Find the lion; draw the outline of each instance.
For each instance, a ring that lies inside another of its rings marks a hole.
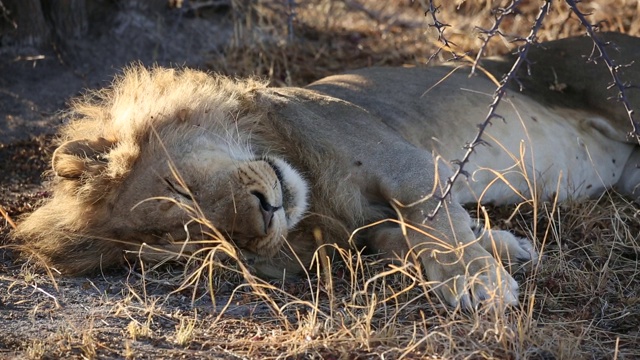
[[[497,111],[504,121],[494,121],[465,168],[469,176],[454,183],[450,197],[441,197],[467,142],[474,138],[496,86],[486,75],[469,76],[468,72],[448,66],[401,68],[367,68],[321,79],[303,88],[270,88],[257,79],[238,80],[190,69],[131,66],[106,89],[88,94],[71,105],[70,121],[60,129],[51,169],[51,198],[21,221],[13,235],[44,263],[67,275],[84,274],[123,262],[125,252],[139,252],[143,245],[194,252],[198,243],[213,236],[198,218],[209,220],[217,232],[236,247],[257,275],[269,278],[297,277],[311,265],[315,251],[324,244],[363,248],[386,259],[411,259],[433,285],[433,291],[449,305],[473,308],[485,303],[518,304],[518,284],[508,270],[527,269],[540,260],[532,242],[501,230],[487,230],[471,217],[462,204],[480,203],[509,204],[533,198],[562,200],[600,195],[611,187],[638,200],[640,150],[637,143],[626,137],[631,125],[622,106],[607,99],[614,92],[606,87],[612,81],[605,66],[585,61],[594,44],[585,37],[547,42],[531,50],[529,68],[509,90]],[[617,45],[616,64],[626,64],[640,55],[640,40],[622,34],[601,34]],[[482,66],[498,78],[509,69],[514,56],[486,60]],[[620,75],[638,81],[638,66],[621,69]],[[636,109],[640,107],[640,96],[635,92],[628,99]],[[435,216],[430,216],[441,200],[443,206]]]

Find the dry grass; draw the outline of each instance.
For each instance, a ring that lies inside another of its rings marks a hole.
[[[232,259],[220,260],[214,256],[194,260],[181,270],[164,267],[149,269],[134,267],[125,281],[121,272],[83,280],[56,280],[25,267],[16,272],[2,271],[0,306],[9,301],[13,307],[1,313],[9,325],[13,311],[33,319],[47,317],[53,326],[39,336],[38,328],[23,336],[9,330],[0,346],[32,359],[55,358],[149,358],[164,357],[213,358],[370,359],[379,358],[486,359],[640,359],[640,288],[638,208],[609,192],[597,200],[559,205],[540,203],[513,208],[487,208],[494,224],[535,240],[544,257],[532,276],[521,279],[521,306],[502,314],[482,310],[468,314],[444,306],[429,292],[427,282],[411,263],[394,267],[346,250],[339,250],[340,258],[331,260],[329,274],[311,269],[308,278],[295,282],[265,282],[250,276],[231,248],[216,248]],[[360,0],[334,1],[330,0],[298,1],[290,37],[287,2],[265,1],[233,1],[235,36],[222,54],[211,56],[210,66],[213,70],[241,76],[258,74],[269,78],[274,85],[300,85],[345,69],[376,65],[423,64],[437,48],[434,30],[428,27],[421,2]],[[439,19],[451,25],[445,34],[457,45],[456,52],[475,52],[481,44],[475,26],[490,27],[490,13],[495,1],[443,1]],[[593,8],[592,20],[604,20],[603,29],[640,35],[640,6],[637,1],[601,0],[582,3],[582,9]],[[555,39],[584,32],[563,2],[555,2],[540,35],[541,40]],[[510,36],[525,36],[540,5],[538,1],[524,1],[521,14],[505,21],[503,32]],[[514,49],[508,39],[496,38],[490,44],[487,54],[498,54]],[[450,56],[442,53],[439,61]]]
[[[263,0],[255,2],[232,1],[235,24],[233,39],[225,51],[212,59],[210,65],[213,70],[241,76],[260,75],[268,77],[274,85],[304,85],[319,78],[349,69],[380,65],[424,64],[438,48],[437,31],[429,25],[429,19],[424,16],[427,1],[410,1],[396,0],[388,1],[356,0],[340,1],[322,0],[314,1],[304,0],[296,2],[295,16],[291,22],[287,2]],[[460,54],[465,53],[475,54],[482,44],[478,28],[490,28],[492,24],[492,9],[509,1],[458,1],[439,1],[440,10],[437,14],[439,20],[450,25],[445,32],[447,39],[456,45],[452,49]],[[632,0],[584,1],[579,8],[593,14],[588,18],[601,24],[602,31],[617,31],[639,36],[640,32],[640,4]],[[519,44],[511,42],[514,38],[526,36],[541,5],[539,1],[523,1],[519,9],[521,14],[506,18],[501,29],[505,37],[495,37],[490,42],[485,55],[503,54],[514,49]],[[585,33],[576,16],[570,16],[569,8],[562,2],[554,2],[539,35],[540,42]],[[445,52],[435,60],[444,61],[452,57]],[[293,36],[289,35],[289,24],[293,24]]]

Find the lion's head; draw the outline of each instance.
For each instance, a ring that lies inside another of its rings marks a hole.
[[[256,81],[234,81],[220,76],[212,77],[198,71],[135,67],[127,70],[109,90],[88,95],[73,105],[73,121],[62,130],[58,148],[53,155],[53,197],[19,226],[16,236],[28,240],[46,262],[67,273],[82,273],[100,266],[88,252],[100,255],[105,263],[111,263],[121,256],[122,249],[136,249],[143,243],[154,245],[206,237],[208,231],[199,219],[205,219],[241,249],[265,257],[273,256],[281,247],[288,232],[301,218],[307,207],[307,185],[300,175],[284,160],[252,148],[252,125],[263,113],[252,100],[254,90],[264,86]]]

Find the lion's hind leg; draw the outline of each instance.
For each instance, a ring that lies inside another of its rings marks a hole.
[[[483,248],[496,257],[500,259],[503,265],[512,274],[525,272],[526,273],[530,272],[537,263],[539,256],[532,243],[529,239],[516,236],[509,232],[504,230],[489,229],[477,221],[473,221],[471,227]]]

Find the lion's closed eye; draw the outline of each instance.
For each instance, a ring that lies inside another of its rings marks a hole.
[[[185,199],[192,201],[195,201],[193,196],[191,192],[188,190],[179,185],[174,184],[172,181],[167,178],[163,179],[168,186],[169,190],[174,193],[179,195]]]

